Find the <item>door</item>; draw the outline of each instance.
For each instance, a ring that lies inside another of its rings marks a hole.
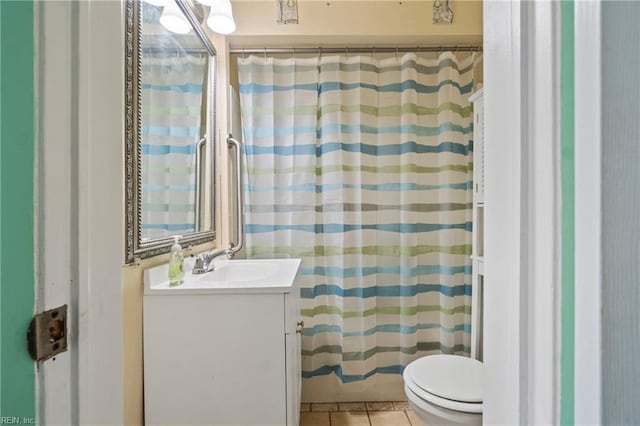
[[[34,297],[34,239],[34,186],[33,178],[34,156],[34,101],[33,54],[34,50],[33,27],[33,1],[17,2],[0,2],[0,80],[1,88],[0,121],[1,125],[0,164],[0,309],[1,316],[0,349],[0,423],[35,423],[36,410],[34,365],[26,350],[25,334],[33,313]]]
[[[68,351],[40,364],[38,374],[37,412],[40,424],[123,424],[123,362],[122,267],[124,259],[124,189],[122,183],[124,163],[124,21],[120,2],[93,2],[49,1],[35,3],[36,72],[37,128],[35,184],[36,188],[36,311],[47,310],[64,304],[68,305],[67,317]]]
[[[36,81],[39,115],[37,124],[38,136],[36,143],[37,165],[35,176],[37,203],[35,212],[37,228],[36,261],[35,267],[37,271],[36,311],[40,312],[68,304],[67,316],[68,350],[51,359],[39,363],[37,371],[38,389],[38,419],[42,424],[78,424],[78,412],[71,407],[77,403],[78,370],[77,325],[77,293],[73,304],[72,298],[77,289],[77,266],[73,261],[77,254],[77,216],[73,212],[77,203],[72,188],[72,181],[77,170],[72,157],[73,139],[71,121],[73,113],[72,59],[71,50],[72,7],[71,2],[39,2],[34,11],[38,24],[34,35],[38,40]]]
[[[38,365],[27,355],[26,332],[34,312],[69,303],[72,284],[70,235],[72,223],[70,189],[71,175],[69,142],[70,92],[69,78],[69,56],[61,56],[44,66],[51,55],[68,52],[69,34],[65,37],[57,28],[69,28],[70,6],[63,2],[50,2],[46,7],[31,1],[18,2],[0,2],[2,69],[2,98],[1,192],[1,228],[2,338],[1,415],[16,423],[37,423],[72,424],[71,394],[78,381],[71,378],[72,352],[67,352]],[[44,44],[37,36],[50,28],[54,29]],[[39,27],[34,28],[34,22],[39,22]]]

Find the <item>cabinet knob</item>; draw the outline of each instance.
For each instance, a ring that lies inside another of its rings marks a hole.
[[[305,321],[301,320],[297,322],[296,333],[297,333],[301,334],[304,327],[304,322]]]

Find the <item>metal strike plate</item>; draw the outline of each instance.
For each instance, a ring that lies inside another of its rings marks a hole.
[[[67,350],[67,304],[35,315],[30,324],[27,334],[28,350],[32,358],[36,361],[44,361],[58,354]]]

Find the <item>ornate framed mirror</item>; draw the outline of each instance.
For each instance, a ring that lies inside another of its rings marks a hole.
[[[168,252],[175,236],[179,234],[181,245],[186,246],[210,242],[215,238],[214,215],[214,126],[215,50],[201,25],[205,14],[202,6],[187,0],[126,0],[126,89],[125,97],[126,121],[125,125],[126,263]]]

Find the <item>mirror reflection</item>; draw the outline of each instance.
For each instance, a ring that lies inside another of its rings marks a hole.
[[[188,25],[186,34],[176,34],[169,31],[160,23],[160,19],[169,12],[182,13],[172,1],[162,8],[143,2],[142,7],[141,91],[142,95],[141,134],[141,241],[190,233],[203,230],[201,207],[205,207],[202,201],[203,189],[196,173],[201,171],[207,124],[207,104],[209,56],[198,37]]]

